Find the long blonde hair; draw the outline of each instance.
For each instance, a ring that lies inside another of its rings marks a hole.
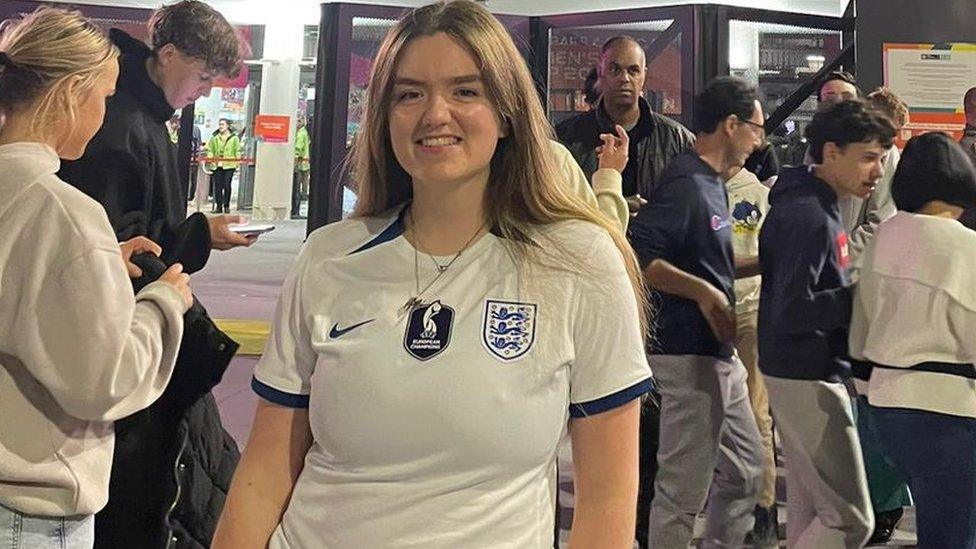
[[[507,30],[485,8],[468,0],[446,0],[410,11],[388,32],[376,56],[368,89],[361,129],[352,148],[350,162],[354,181],[359,191],[354,216],[375,216],[412,198],[411,178],[396,159],[390,140],[389,117],[392,91],[399,59],[408,44],[415,39],[443,32],[466,49],[480,67],[488,96],[510,131],[508,137],[500,140],[492,160],[486,195],[487,222],[497,234],[523,251],[533,247],[533,227],[568,220],[582,220],[600,226],[611,236],[623,259],[637,300],[642,326],[646,328],[648,315],[645,286],[635,255],[621,232],[596,209],[570,193],[554,158],[550,141],[554,136],[529,72]],[[587,269],[581,258],[568,258],[579,262],[578,268]]]
[[[31,131],[39,132],[43,126],[54,124],[74,124],[76,117],[76,101],[87,94],[110,63],[115,63],[120,52],[100,29],[77,12],[47,7],[41,7],[6,29],[0,37],[0,109],[7,114],[18,113],[26,109],[32,109]],[[80,77],[72,97],[64,92],[63,85],[74,77]]]

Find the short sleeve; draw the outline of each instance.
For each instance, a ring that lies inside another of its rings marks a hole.
[[[307,327],[302,297],[302,283],[307,263],[308,246],[306,246],[286,279],[277,305],[271,334],[264,352],[255,369],[251,387],[262,398],[278,405],[295,408],[308,408],[310,381],[317,355],[311,345],[311,333]]]
[[[684,242],[689,225],[690,212],[697,211],[698,203],[694,182],[684,178],[670,180],[663,184],[648,199],[648,203],[642,206],[637,216],[629,225],[628,233],[642,269],[656,259],[672,260],[676,252],[676,246]]]
[[[570,413],[572,417],[583,417],[597,414],[623,405],[648,392],[652,387],[651,372],[646,359],[638,315],[637,302],[621,256],[608,234],[601,233],[585,264],[592,270],[582,274],[578,280],[576,307],[573,326],[574,358],[571,368]]]

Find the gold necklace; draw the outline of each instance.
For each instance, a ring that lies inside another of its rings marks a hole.
[[[419,254],[417,246],[413,246],[414,254],[415,294],[407,300],[399,310],[400,314],[408,313],[424,303],[420,297],[436,283],[461,256],[463,252],[467,249],[484,228],[487,224],[487,220],[472,235],[462,247],[446,265],[441,265],[435,260],[433,256],[425,252],[431,259],[438,268],[438,272],[430,282],[420,290],[419,263]],[[414,223],[412,212],[408,212],[409,218],[408,228],[412,233],[417,241],[417,245],[421,245]]]

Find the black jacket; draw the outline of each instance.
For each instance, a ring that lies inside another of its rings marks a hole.
[[[630,138],[629,161],[623,173],[623,196],[639,194],[647,198],[657,186],[663,171],[675,156],[694,143],[694,136],[681,124],[667,117],[652,112],[646,101],[641,97],[639,104],[641,114],[637,125],[627,133]],[[615,134],[613,122],[606,113],[601,100],[594,109],[560,123],[556,128],[559,141],[568,148],[589,179],[598,168],[598,159],[594,149],[602,143],[599,137],[601,133]]]
[[[162,396],[151,407],[115,423],[116,441],[107,506],[96,515],[95,547],[105,549],[128,547],[144,549],[180,548],[193,549],[209,547],[239,456],[237,445],[222,427],[216,403],[210,391],[218,383],[239,345],[216,327],[201,304],[196,301],[184,317],[184,333],[173,376]],[[132,258],[143,270],[144,276],[133,282],[136,291],[161,275],[167,265],[157,258],[145,254]]]
[[[850,372],[846,361],[847,331],[851,316],[852,296],[848,274],[850,259],[846,234],[837,203],[837,195],[826,183],[813,175],[807,166],[783,168],[769,196],[770,210],[760,232],[760,260],[762,279],[758,322],[759,366],[763,374],[779,378],[836,381]]]
[[[108,100],[104,123],[89,144],[83,157],[75,161],[63,161],[58,177],[81,190],[102,204],[120,240],[144,234],[168,250],[174,240],[180,240],[197,249],[194,254],[203,258],[205,264],[211,246],[209,228],[197,225],[191,231],[182,226],[186,218],[187,191],[180,183],[176,146],[171,142],[164,124],[176,110],[167,101],[163,92],[149,77],[145,65],[152,52],[146,45],[114,28],[109,35],[122,52],[115,95]]]

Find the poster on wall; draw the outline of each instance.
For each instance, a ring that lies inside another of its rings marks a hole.
[[[285,115],[257,115],[255,118],[253,135],[267,143],[287,143],[289,139],[290,123],[290,117]]]
[[[221,88],[221,100],[223,101],[225,110],[238,111],[243,110],[246,97],[246,92],[245,88]]]
[[[912,136],[933,131],[941,131],[951,135],[957,140],[961,138],[965,123],[963,107],[963,97],[967,90],[976,85],[976,43],[920,44],[885,43],[883,47],[884,65],[884,83],[909,106],[910,121],[898,136],[898,143],[900,147]]]

